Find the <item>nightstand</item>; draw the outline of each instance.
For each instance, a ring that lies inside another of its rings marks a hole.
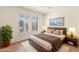
[[[67,36],[64,41],[66,43],[70,43],[68,42],[73,43],[74,46],[77,46],[77,39],[78,41],[77,37],[71,37]]]

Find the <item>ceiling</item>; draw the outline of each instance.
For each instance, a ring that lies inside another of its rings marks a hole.
[[[23,7],[34,11],[37,12],[44,14],[48,14],[47,13],[52,11],[53,9],[53,7],[51,6],[25,6]]]

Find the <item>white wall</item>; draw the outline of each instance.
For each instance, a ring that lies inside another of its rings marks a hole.
[[[21,7],[0,7],[2,10],[0,10],[1,13],[2,11],[2,14],[1,19],[2,17],[1,21],[2,25],[4,25],[8,24],[12,27],[13,31],[13,37],[12,42],[14,42],[20,40],[27,39],[29,37],[26,32],[21,35],[20,36],[19,29],[19,16],[20,14],[24,14],[32,16],[38,16],[39,18],[39,31],[37,32],[40,32],[42,28],[43,24],[44,25],[43,21],[44,23],[44,16],[43,15],[32,11]]]
[[[2,11],[1,13],[2,8],[0,8],[0,27],[2,25],[1,21]]]
[[[79,7],[54,7],[54,10],[46,15],[46,23],[45,21],[46,26],[49,26],[49,19],[51,18],[64,17],[65,18],[64,20],[65,24],[64,22],[65,26],[70,27],[75,27],[76,29],[76,33],[79,34]]]

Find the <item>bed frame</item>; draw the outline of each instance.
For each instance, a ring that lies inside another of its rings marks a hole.
[[[48,51],[42,47],[38,45],[38,44],[33,41],[29,39],[29,43],[38,51],[41,52],[48,52],[50,51]],[[48,27],[48,29],[61,30],[63,30],[63,34],[67,36],[67,31],[66,27]],[[52,50],[50,50],[51,53]]]

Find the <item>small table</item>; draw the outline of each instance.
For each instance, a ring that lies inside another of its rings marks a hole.
[[[65,43],[72,42],[74,46],[77,46],[77,37],[71,37],[67,36],[64,41]]]

